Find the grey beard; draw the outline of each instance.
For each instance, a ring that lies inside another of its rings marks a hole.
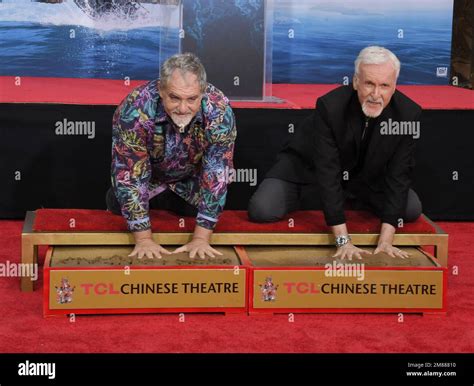
[[[180,122],[176,120],[172,117],[171,117],[174,123],[179,129],[183,129],[187,126],[189,125],[192,120],[193,117],[192,117],[188,119],[187,118],[185,122]]]
[[[377,114],[371,113],[370,114],[367,108],[367,102],[364,102],[362,106],[362,110],[365,115],[370,118],[377,118],[381,114],[383,110],[383,106],[380,107],[380,111]]]

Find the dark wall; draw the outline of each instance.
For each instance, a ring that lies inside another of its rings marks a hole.
[[[234,100],[241,99],[262,100],[264,88],[265,42],[264,25],[265,9],[263,0],[224,1],[220,0],[185,0],[183,12],[183,23],[185,34],[182,43],[182,52],[192,52],[199,56],[205,66],[208,77],[225,95]],[[234,77],[238,77],[238,84],[235,83]]]
[[[451,83],[458,86],[473,89],[474,83],[474,47],[473,43],[474,39],[473,35],[474,17],[474,2],[471,0],[455,0],[453,4],[453,17],[451,59]]]
[[[56,208],[105,208],[104,195],[110,180],[111,121],[115,107],[41,104],[0,104],[0,218],[22,218],[26,211],[43,207]],[[474,220],[474,156],[473,152],[474,134],[470,124],[474,117],[474,111],[431,111],[425,111],[417,151],[417,164],[414,185],[424,204],[424,212],[434,219],[453,220]],[[276,154],[289,136],[288,130],[290,124],[296,125],[311,111],[305,110],[235,109],[238,131],[235,155],[235,168],[257,168],[259,183],[276,158]],[[55,135],[55,122],[65,118],[69,121],[95,121],[95,139],[89,139],[85,136]],[[255,188],[246,183],[235,183],[230,186],[227,209],[246,209],[248,201]],[[458,179],[453,181],[453,172],[457,172]]]

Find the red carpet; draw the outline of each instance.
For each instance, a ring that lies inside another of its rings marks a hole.
[[[65,78],[21,77],[21,87],[17,86],[15,76],[0,76],[0,103],[48,103],[94,105],[118,105],[125,96],[134,88],[147,81],[131,81],[129,86],[121,80]],[[411,98],[425,109],[458,110],[469,110],[474,108],[474,93],[466,89],[450,86],[418,85],[404,85],[397,88]],[[281,103],[271,102],[233,102],[232,106],[236,108],[307,109],[313,108],[318,97],[339,86],[335,84],[272,84],[272,93],[274,97],[280,99]],[[94,93],[89,92],[94,89]]]
[[[41,232],[52,231],[66,232],[71,231],[105,231],[112,232],[127,231],[126,223],[122,216],[115,215],[110,212],[103,210],[75,209],[38,209],[36,215],[32,230]],[[293,212],[281,221],[274,223],[258,223],[250,222],[246,211],[225,210],[222,214],[214,232],[219,233],[233,232],[252,233],[326,233],[330,232],[325,223],[322,211],[301,211]],[[152,229],[156,232],[192,232],[195,225],[195,219],[191,217],[187,218],[182,228],[180,222],[180,217],[168,211],[152,210],[151,215]],[[380,228],[380,220],[369,212],[359,211],[345,211],[348,227],[353,233],[377,233]],[[399,233],[436,233],[435,228],[424,218],[420,218],[412,223],[407,223],[399,229]],[[289,219],[292,219],[293,226],[289,228]],[[74,229],[70,225],[72,220],[74,220]]]
[[[292,324],[285,315],[261,317],[206,315],[186,315],[185,323],[179,322],[177,315],[78,316],[73,324],[66,317],[43,319],[42,314],[42,292],[25,293],[19,292],[19,278],[0,278],[1,311],[0,316],[0,352],[219,352],[362,352],[366,353],[381,352],[474,352],[474,331],[472,327],[474,320],[474,263],[472,257],[472,243],[474,239],[474,223],[442,223],[438,225],[450,234],[448,313],[446,317],[424,317],[420,315],[405,315],[403,323],[399,323],[396,314],[371,315],[367,314],[339,314],[296,315]],[[0,262],[19,262],[22,221],[4,221],[0,222]],[[451,274],[453,265],[460,270],[457,276]]]

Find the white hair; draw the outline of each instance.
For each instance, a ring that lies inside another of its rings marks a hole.
[[[170,80],[174,70],[178,69],[183,73],[189,72],[197,76],[201,92],[204,92],[207,86],[207,77],[205,69],[202,63],[198,57],[191,53],[184,53],[182,54],[176,54],[168,58],[162,65],[160,69],[160,87],[166,88]]]
[[[396,78],[398,78],[400,71],[400,62],[396,55],[392,52],[384,47],[376,46],[370,46],[361,50],[357,58],[354,63],[355,65],[355,73],[356,77],[359,73],[360,64],[382,64],[391,61],[393,65],[396,72]]]

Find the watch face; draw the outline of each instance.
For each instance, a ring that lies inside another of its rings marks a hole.
[[[336,237],[336,246],[342,246],[348,243],[350,239],[350,237],[348,236],[340,236]]]

